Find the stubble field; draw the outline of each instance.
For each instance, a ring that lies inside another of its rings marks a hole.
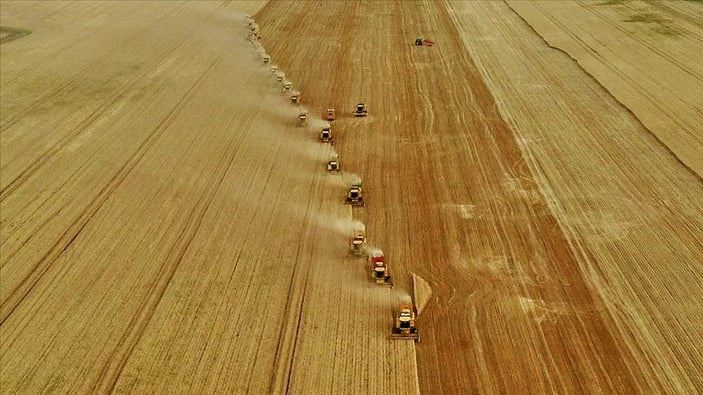
[[[693,3],[595,2],[261,2],[126,3],[2,2],[0,8],[3,30],[0,63],[0,255],[0,383],[7,392],[189,392],[266,393],[667,392],[690,393],[702,390],[703,350],[697,340],[703,333],[703,198],[700,80],[701,6]],[[412,273],[428,280],[433,296],[418,321],[422,342],[388,340],[393,310],[412,294]],[[392,290],[370,283],[366,261],[348,255],[349,237],[364,223],[370,245],[383,249],[396,283]],[[291,104],[248,40],[245,14],[253,15],[261,30],[263,48],[302,94],[302,105]],[[367,207],[354,209],[342,204],[348,183],[361,176]],[[316,139],[327,107],[337,108],[333,147]],[[326,173],[324,163],[338,152],[343,172]],[[296,127],[295,118],[301,105],[309,110],[308,127]],[[350,116],[359,99],[369,104],[368,117]],[[433,39],[434,47],[412,45],[417,35]]]

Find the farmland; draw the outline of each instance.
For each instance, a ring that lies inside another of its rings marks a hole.
[[[406,393],[543,392],[692,393],[702,390],[703,336],[703,99],[703,6],[694,2],[588,1],[507,1],[475,2],[232,1],[228,2],[1,2],[0,89],[0,384],[5,392]],[[413,275],[429,283],[432,295],[417,321],[422,341],[388,340],[395,312],[413,296]],[[383,249],[395,287],[374,285],[367,260],[349,254],[349,241],[358,228],[364,228],[370,247]],[[270,70],[274,63],[300,94],[300,104],[292,103]],[[364,208],[342,204],[350,184],[363,180]],[[333,145],[319,141],[327,108],[334,108]],[[252,31],[244,15],[254,16],[261,38],[246,40]],[[351,116],[358,101],[368,105],[368,117]],[[341,172],[328,172],[324,164],[339,155]],[[302,108],[308,110],[306,126],[295,123]],[[261,50],[270,55],[270,64],[262,64]],[[428,45],[414,46],[416,35]]]

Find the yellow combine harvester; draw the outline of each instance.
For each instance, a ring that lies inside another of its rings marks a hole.
[[[416,314],[412,305],[406,304],[400,306],[395,318],[391,333],[391,339],[397,340],[410,339],[415,341],[419,341],[419,334],[416,325]]]

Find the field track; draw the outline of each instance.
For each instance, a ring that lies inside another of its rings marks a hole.
[[[703,390],[703,346],[703,209],[701,103],[691,92],[702,72],[692,48],[700,47],[701,6],[682,3],[606,5],[570,2],[340,1],[162,2],[1,2],[3,41],[0,47],[0,386],[5,392],[410,393],[539,392],[694,393]],[[419,320],[422,342],[388,341],[393,309],[410,295],[412,272],[428,281],[434,295]],[[266,51],[299,91],[311,117],[308,128],[295,126],[296,111],[248,41],[244,13],[255,15]],[[346,254],[352,228],[364,222],[370,244],[384,250],[396,281],[393,290],[371,285],[364,261]],[[578,46],[599,34],[598,23],[611,35],[629,40],[609,57],[592,41],[587,52]],[[342,205],[346,183],[361,175],[367,206],[361,210]],[[337,108],[334,149],[316,140],[325,108]],[[659,25],[677,32],[659,37],[643,31],[657,26],[622,21],[626,16],[659,14]],[[344,171],[337,175],[323,171],[336,149]],[[349,114],[359,99],[368,103],[370,116],[356,119]],[[417,34],[433,39],[435,47],[414,47]],[[628,68],[636,53],[643,54],[639,69]],[[594,19],[581,26],[578,11]]]
[[[339,124],[341,157],[363,177],[372,203],[361,217],[378,241],[398,262],[432,282],[435,297],[423,320],[426,336],[417,348],[421,388],[426,392],[510,388],[520,392],[589,390],[658,392],[670,387],[684,391],[703,386],[696,373],[703,362],[702,350],[691,342],[693,333],[700,333],[703,249],[701,179],[684,166],[600,86],[563,54],[550,48],[503,2],[406,4],[393,2],[367,4],[327,3],[323,10],[310,3],[270,2],[257,15],[269,53],[303,86],[312,86],[307,99],[321,111],[327,106],[350,108],[358,98],[369,102],[372,116],[361,122]],[[413,48],[411,38],[424,34],[440,44],[431,48]],[[341,20],[332,28],[318,20]]]

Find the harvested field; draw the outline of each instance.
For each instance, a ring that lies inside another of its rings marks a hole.
[[[261,392],[323,388],[335,393],[344,388],[366,388],[381,392],[416,392],[417,385],[413,344],[386,341],[391,315],[390,292],[369,285],[363,263],[345,258],[352,225],[350,207],[340,205],[345,192],[341,177],[326,175],[323,169],[331,149],[315,141],[314,130],[295,128],[296,109],[278,92],[279,88],[246,41],[247,26],[241,15],[212,3],[158,3],[137,6],[101,2],[94,14],[131,17],[66,48],[46,47],[27,59],[24,46],[2,47],[3,108],[2,151],[2,325],[0,329],[2,360],[2,388],[11,392],[56,391],[60,392],[127,391]],[[75,16],[85,5],[67,3],[62,13]],[[66,27],[63,37],[50,37],[60,44],[78,32]],[[37,21],[32,39],[42,43],[42,25]],[[19,15],[30,4],[11,3]],[[298,368],[299,363],[318,370],[318,375]],[[39,44],[16,41],[30,49]],[[336,314],[347,305],[348,315]],[[366,335],[348,337],[348,331]]]
[[[703,348],[697,339],[703,334],[703,212],[701,101],[699,87],[702,5],[689,3],[611,2],[380,2],[312,1],[162,2],[1,2],[1,24],[32,33],[0,45],[0,386],[4,392],[407,393],[541,392],[694,393],[703,391]],[[370,246],[383,248],[396,284],[392,289],[371,283],[368,263],[347,253],[353,230],[365,225]],[[424,308],[418,319],[421,342],[388,340],[394,310],[414,293]],[[250,41],[244,13],[254,15],[265,51],[301,94],[302,106],[292,105]],[[349,183],[361,176],[366,207],[356,209],[342,203]],[[319,142],[323,114],[328,107],[337,109],[333,146]],[[338,152],[343,172],[327,173],[324,164]],[[350,115],[359,99],[368,104],[368,117]],[[300,106],[309,109],[307,127],[295,126]],[[416,35],[434,41],[434,46],[413,46]]]

